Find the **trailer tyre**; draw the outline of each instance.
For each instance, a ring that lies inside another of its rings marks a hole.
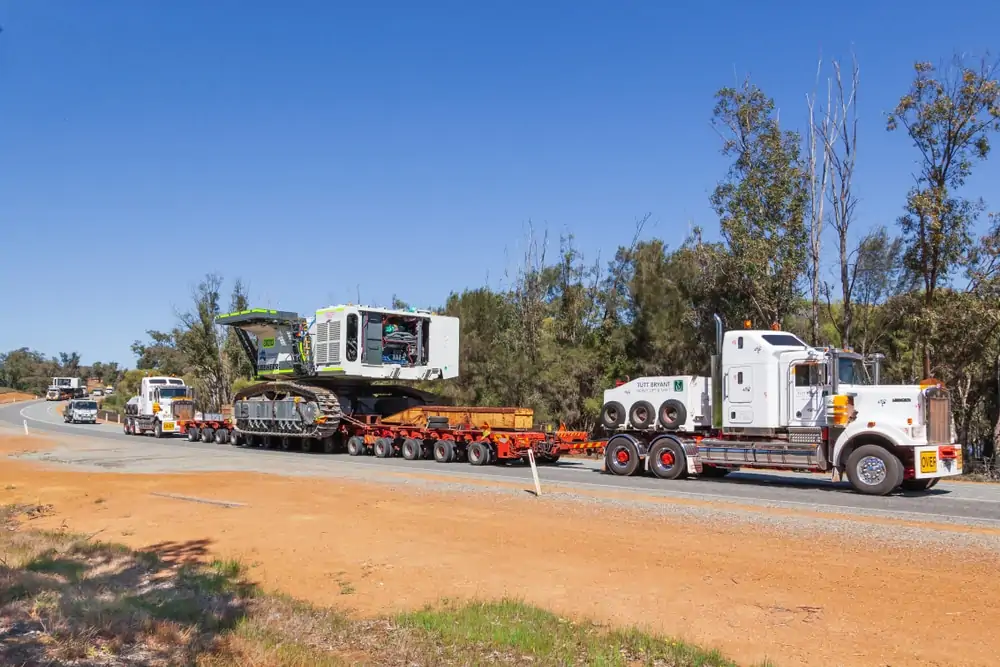
[[[655,423],[655,414],[652,405],[646,401],[638,401],[631,406],[629,413],[629,421],[632,427],[638,429],[646,429],[652,427]]]
[[[606,447],[605,462],[607,470],[618,476],[631,476],[638,470],[640,461],[638,451],[635,445],[629,438],[623,437],[612,438]]]
[[[349,438],[347,445],[348,454],[351,456],[359,456],[364,452],[365,446],[363,438],[355,435]]]
[[[476,441],[478,442],[473,442],[468,445],[468,459],[470,464],[478,466],[486,465],[490,460],[490,453],[488,445],[482,442]]]
[[[447,440],[437,440],[434,445],[433,453],[435,461],[442,463],[452,462],[454,456],[454,446],[452,442]]]
[[[422,443],[418,440],[411,438],[404,439],[401,449],[403,458],[407,460],[416,460],[420,458]]]
[[[660,424],[663,428],[671,430],[679,429],[687,420],[687,413],[684,404],[675,399],[668,399],[660,406],[658,414]]]
[[[850,454],[847,461],[847,476],[852,487],[858,492],[869,495],[886,495],[899,486],[903,480],[903,466],[899,458],[885,448],[878,445],[869,444],[859,447]]]
[[[212,427],[206,427],[201,429],[201,438],[202,442],[206,443],[210,443],[214,441],[215,432]]]
[[[223,428],[216,430],[214,436],[214,440],[216,444],[225,444],[228,440],[228,430]]]
[[[193,442],[199,441],[200,436],[200,432],[198,428],[192,426],[187,429],[187,437],[188,441]]]
[[[602,409],[600,416],[600,421],[602,426],[608,429],[614,429],[624,424],[626,416],[626,411],[620,402],[612,401],[605,404]]]
[[[374,453],[377,458],[390,458],[392,455],[392,441],[388,438],[382,437],[375,440],[374,447]]]
[[[679,479],[685,476],[687,465],[686,455],[680,443],[670,437],[664,437],[654,443],[650,449],[648,456],[650,469],[657,478],[672,480]]]

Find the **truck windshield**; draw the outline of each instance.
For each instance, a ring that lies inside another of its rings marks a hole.
[[[174,387],[159,387],[159,394],[161,398],[172,398],[186,395],[187,388],[183,386],[178,386]]]
[[[872,383],[867,370],[862,360],[858,359],[844,358],[840,358],[838,364],[839,383],[849,385],[870,385]]]
[[[81,410],[96,410],[97,406],[96,402],[92,401],[84,401],[76,403],[75,408]]]

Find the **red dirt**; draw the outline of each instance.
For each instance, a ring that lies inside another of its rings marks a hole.
[[[236,473],[145,475],[67,472],[7,459],[0,468],[0,502],[52,503],[57,514],[30,522],[39,528],[55,529],[61,526],[108,540],[193,558],[241,558],[264,587],[317,603],[349,608],[358,615],[378,615],[450,599],[516,597],[571,617],[586,617],[612,625],[638,625],[719,649],[744,663],[770,658],[780,665],[862,665],[885,664],[994,665],[1000,642],[992,630],[1000,623],[1000,602],[994,594],[1000,566],[996,555],[956,551],[943,558],[902,546],[890,549],[828,537],[797,537],[728,524],[694,525],[654,515],[640,515],[543,498],[419,491],[381,484]],[[45,448],[38,438],[0,437],[0,449],[11,451]],[[155,496],[153,492],[247,503],[233,508]]]

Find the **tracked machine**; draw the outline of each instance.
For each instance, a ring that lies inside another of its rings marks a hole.
[[[344,434],[345,419],[357,425],[419,406],[447,404],[443,398],[398,382],[403,381],[431,381],[457,377],[459,368],[459,319],[419,310],[396,310],[350,305],[323,308],[307,319],[292,312],[263,309],[253,309],[217,316],[218,324],[234,327],[240,344],[252,362],[258,383],[244,388],[235,395],[232,418],[237,436],[250,440],[257,438],[278,438],[286,449],[290,438],[302,441],[303,449],[309,449],[319,440],[328,451],[336,445],[333,441]]]

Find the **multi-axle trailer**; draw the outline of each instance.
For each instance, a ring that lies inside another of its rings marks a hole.
[[[598,434],[535,427],[531,410],[520,408],[456,407],[435,395],[397,381],[437,382],[458,376],[458,320],[424,311],[400,311],[349,305],[321,309],[308,320],[289,312],[255,309],[219,316],[219,323],[233,327],[261,382],[239,391],[229,417],[196,418],[187,389],[169,387],[176,379],[151,378],[141,394],[130,402],[138,432],[180,432],[192,439],[245,446],[318,451],[450,462],[460,460],[479,465],[528,459],[529,451],[538,462],[554,462],[570,452],[603,453],[606,471],[622,476],[648,471],[659,478],[676,479],[692,474],[718,478],[740,468],[821,472],[847,478],[856,491],[883,496],[897,488],[928,490],[941,478],[962,473],[962,447],[956,441],[949,396],[941,383],[930,379],[915,385],[882,385],[877,360],[868,373],[868,361],[849,351],[809,346],[793,334],[773,329],[726,331],[716,316],[716,352],[711,361],[711,377],[673,376],[639,378],[605,391]]]

